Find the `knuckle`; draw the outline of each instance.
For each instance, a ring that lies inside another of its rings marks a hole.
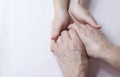
[[[61,35],[62,33],[62,35],[68,32],[64,30],[65,31],[62,31]]]

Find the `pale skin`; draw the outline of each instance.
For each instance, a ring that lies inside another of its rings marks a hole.
[[[63,73],[63,77],[86,77],[88,68],[88,61],[87,54],[90,57],[98,59],[103,61],[107,63],[119,71],[120,71],[120,57],[119,59],[120,53],[120,48],[119,46],[115,46],[110,43],[104,35],[103,33],[102,33],[98,30],[91,27],[88,24],[84,25],[86,24],[77,23],[77,22],[70,25],[69,26],[69,31],[63,31],[61,34],[61,36],[59,36],[56,42],[53,40],[52,39],[51,48],[52,50],[55,55],[60,66],[61,70]]]
[[[119,71],[120,71],[120,57],[119,59],[120,55],[120,47],[118,46],[116,46],[110,43],[104,35],[104,34],[100,32],[100,31],[89,26],[87,25],[89,24],[83,25],[85,24],[75,23],[71,25],[70,24],[69,29],[74,29],[77,33],[79,37],[82,41],[86,48],[87,53],[89,57],[95,58],[103,61],[107,63]]]
[[[88,65],[88,60],[86,54],[86,52],[88,56],[94,58],[101,60],[107,63],[119,71],[120,71],[120,58],[119,60],[120,52],[120,48],[119,46],[115,46],[110,43],[104,35],[103,33],[102,33],[98,30],[100,27],[90,13],[81,6],[83,0],[54,0],[55,12],[55,16],[52,27],[52,39],[51,48],[56,57],[59,64],[62,72],[63,72],[63,77],[86,77],[87,73]],[[69,29],[69,31],[62,31],[66,29]],[[74,24],[70,24],[73,23],[74,21]]]
[[[51,38],[54,40],[56,40],[58,36],[59,36],[62,31],[62,30],[66,29],[68,25],[70,25],[72,21],[71,22],[72,18],[71,20],[71,14],[74,18],[75,17],[80,21],[78,22],[90,24],[90,26],[95,27],[93,28],[99,29],[100,27],[95,20],[91,14],[86,10],[82,7],[83,0],[54,0],[54,5],[55,15],[52,25]]]
[[[63,73],[63,77],[86,77],[88,68],[88,60],[85,50],[85,48],[82,42],[80,41],[78,36],[76,32],[72,29],[68,31],[66,31],[66,30],[61,33],[61,36],[58,37],[57,42],[53,41],[52,40],[51,47],[51,48],[53,52],[56,57],[61,69],[62,73]]]

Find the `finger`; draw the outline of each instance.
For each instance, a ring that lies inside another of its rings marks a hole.
[[[54,0],[54,7],[55,13],[57,13],[61,11],[67,11],[68,7],[68,0]]]
[[[83,33],[83,32],[82,28],[80,24],[79,25],[77,24],[72,24],[67,27],[70,29],[72,29],[76,31],[80,39],[81,33]]]
[[[69,16],[70,15],[72,23],[73,22],[78,22],[72,14],[70,10],[69,12]]]
[[[50,45],[51,43],[50,48],[53,53],[57,48],[57,45],[55,41],[53,40],[51,40],[50,43]]]
[[[69,12],[69,16],[70,14],[71,20],[75,23],[77,23],[82,24],[80,23],[85,24],[85,22],[79,21],[71,12],[70,10]]]
[[[56,17],[53,22],[52,26],[51,37],[53,40],[57,40],[57,39],[60,34],[63,28],[64,29],[66,27],[67,23],[67,18],[66,20],[62,20],[60,17],[60,19]]]
[[[82,24],[74,23],[72,25],[71,23],[68,27],[68,29],[79,29],[81,26],[80,25]],[[74,28],[74,27],[75,27],[76,28]]]
[[[100,28],[102,27],[98,25],[97,24],[95,20],[92,16],[85,14],[87,15],[82,16],[84,17],[79,17],[79,14],[77,17],[75,14],[76,19],[80,22],[84,24],[90,24],[91,27],[99,29]]]
[[[75,19],[82,23],[86,23],[91,25],[92,27],[96,28],[100,28],[100,27],[97,23],[92,15],[88,12],[87,11],[83,12],[82,12],[78,9],[82,7],[76,7],[78,8],[73,11],[75,12],[71,12],[72,16],[76,18]],[[81,17],[81,15],[82,15],[82,16]]]
[[[69,32],[70,37],[73,41],[77,41],[78,40],[79,42],[79,37],[75,31],[76,30],[70,29]]]
[[[75,44],[75,45],[79,44],[79,46],[75,47],[80,50],[84,50],[84,46],[82,40],[80,39],[78,35],[74,29],[70,29],[69,32],[69,34],[72,39],[72,40]],[[81,53],[83,53],[82,51]]]
[[[64,42],[65,42],[70,39],[70,37],[68,33],[68,31],[63,31],[61,34],[63,41]]]
[[[68,0],[54,0],[54,6],[55,14],[56,16],[54,17],[58,16],[58,18],[61,11],[62,14],[67,13]],[[63,21],[62,23],[62,20],[58,20],[58,21],[57,23],[55,18],[54,22],[55,21],[53,24],[51,34],[51,39],[56,40],[57,40],[58,37],[62,29],[63,25],[65,25]],[[58,24],[58,22],[59,22],[59,23]]]
[[[70,37],[72,38],[72,42],[73,40],[75,44],[77,40],[77,43],[79,43],[81,48],[82,46],[83,48],[83,43],[82,42],[80,37],[79,39],[79,36],[75,30],[74,29],[70,29],[72,30],[69,30]]]
[[[59,36],[62,29],[62,27],[61,22],[59,25],[55,25],[52,27],[51,36],[52,41],[53,40],[57,40],[58,36]]]
[[[57,40],[57,45],[59,48],[62,44],[62,39],[60,35]]]
[[[100,28],[102,27],[98,25],[95,20],[93,16],[89,14],[86,14],[83,19],[84,22],[88,23],[91,27],[99,29]]]

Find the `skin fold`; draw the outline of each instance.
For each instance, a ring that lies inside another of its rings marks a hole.
[[[53,20],[51,34],[51,38],[54,40],[56,40],[60,34],[64,29],[67,29],[67,26],[71,24],[72,21],[70,20],[72,20],[70,14],[71,16],[71,14],[79,20],[79,22],[83,23],[87,23],[91,25],[89,26],[91,26],[98,29],[99,28],[101,27],[96,23],[96,22],[92,15],[85,9],[83,8],[81,4],[82,4],[83,0],[54,0],[54,4],[55,16]]]
[[[55,55],[58,62],[60,66],[61,70],[63,74],[63,77],[86,77],[88,68],[88,59],[85,51],[86,51],[84,46],[79,38],[76,32],[72,29],[68,31],[66,31],[66,30],[61,33],[61,36],[58,37],[57,42],[53,41],[52,42],[51,48],[54,54]]]
[[[111,66],[113,67],[120,72],[120,57],[119,59],[120,53],[120,47],[118,46],[116,46],[110,43],[102,32],[97,29],[95,29],[87,24],[75,23],[72,24],[68,26],[69,31],[66,30],[62,32],[60,36],[58,38],[56,42],[53,40],[52,39],[51,45],[51,49],[56,57],[59,64],[62,72],[63,72],[63,77],[86,77],[88,68],[88,59],[87,55],[92,58],[98,59],[107,63]]]
[[[77,33],[80,39],[81,41],[82,39],[82,41],[85,46],[88,56],[94,58],[101,60],[107,63],[119,71],[120,71],[120,57],[119,59],[120,53],[120,47],[118,46],[116,46],[110,43],[107,39],[104,34],[97,29],[91,28],[93,27],[88,26],[88,24],[84,25],[85,24],[75,23],[71,25],[70,24],[69,29],[74,29]]]
[[[82,4],[84,0],[54,0],[54,2],[55,16],[52,25],[51,38],[51,50],[56,57],[57,60],[63,74],[63,77],[86,77],[89,63],[88,65],[88,57],[98,59],[107,63],[119,71],[120,71],[120,57],[119,59],[120,53],[120,46],[116,46],[110,43],[105,36],[99,29],[100,29],[100,27],[97,23],[93,17],[87,10],[82,7]]]

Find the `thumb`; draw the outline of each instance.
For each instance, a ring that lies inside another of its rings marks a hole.
[[[58,37],[61,31],[61,29],[59,28],[55,28],[57,29],[52,29],[51,34],[51,38],[52,40],[56,40]]]
[[[59,20],[57,19],[53,21],[51,33],[51,39],[56,40],[57,40],[58,37],[63,29],[65,29],[68,23],[68,20],[67,19],[63,20],[65,19],[62,20],[62,19]]]
[[[88,11],[86,11],[84,8],[81,8],[79,5],[78,7],[71,11],[72,16],[78,21],[81,23],[89,24],[91,27],[93,27],[93,28],[98,28],[98,29],[101,28],[101,26],[99,26],[94,18]],[[82,9],[80,10],[80,9]],[[81,11],[81,10],[83,10]]]
[[[61,32],[63,28],[63,26],[60,22],[59,24],[55,24],[52,26],[51,35],[51,39],[53,40],[57,40],[57,39]]]
[[[100,27],[101,29],[101,26],[97,24],[97,23],[93,16],[89,14],[86,14],[83,18],[83,20],[84,22],[89,24],[91,27],[99,29]]]

